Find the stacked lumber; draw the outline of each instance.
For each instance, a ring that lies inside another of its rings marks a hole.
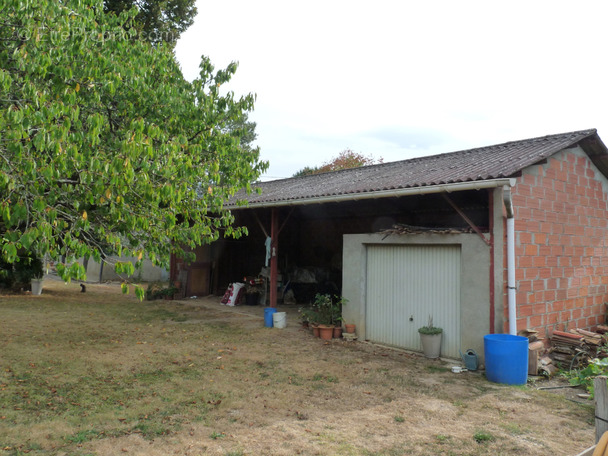
[[[555,361],[562,364],[566,367],[571,365],[574,359],[584,355],[588,348],[585,343],[584,336],[577,333],[554,330],[551,339],[552,348],[551,351],[551,358]]]
[[[608,356],[606,349],[606,343],[608,340],[608,326],[598,326],[595,331],[590,331],[582,329],[574,329],[567,332],[554,330],[551,339],[551,347],[550,351],[551,357],[554,361],[561,364],[563,368],[569,368],[587,364],[591,358]]]
[[[585,341],[583,336],[577,333],[554,330],[551,339],[554,347],[563,347],[565,350],[565,352],[569,352],[573,349],[583,347]]]
[[[586,344],[597,347],[603,344],[605,340],[602,334],[581,329],[575,329],[574,331],[583,337]]]

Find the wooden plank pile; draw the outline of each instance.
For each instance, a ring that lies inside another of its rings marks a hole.
[[[528,371],[529,375],[541,375],[549,377],[553,376],[561,369],[569,369],[582,367],[587,365],[591,359],[608,357],[608,326],[600,325],[593,331],[581,329],[574,329],[567,331],[553,330],[549,340],[549,344],[547,348],[544,342],[538,339],[536,331],[528,329],[519,331],[518,335],[527,337],[529,341],[529,358]]]
[[[587,352],[587,348],[585,345],[585,340],[583,336],[577,333],[554,330],[551,339],[551,358],[556,361],[564,365],[570,365],[575,358]]]
[[[582,329],[574,329],[567,331],[562,331],[554,330],[551,336],[551,344],[547,352],[549,359],[541,358],[540,373],[552,375],[550,372],[559,370],[553,365],[557,364],[563,369],[570,369],[574,367],[584,366],[588,364],[589,360],[598,357],[604,357],[608,356],[605,349],[605,345],[608,339],[608,326],[599,326],[595,332]]]
[[[425,227],[402,224],[396,224],[391,228],[380,231],[380,233],[385,235],[383,239],[391,235],[418,234],[424,233],[439,234],[451,234],[472,233],[475,231],[469,227],[453,228],[455,227]]]

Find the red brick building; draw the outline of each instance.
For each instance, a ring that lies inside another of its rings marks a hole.
[[[192,294],[221,293],[229,283],[242,280],[244,276],[270,275],[265,266],[267,236],[272,244],[271,262],[277,271],[276,297],[290,289],[299,303],[308,303],[315,292],[342,294],[350,302],[343,309],[343,318],[357,325],[358,335],[364,339],[415,350],[419,347],[417,330],[432,313],[435,323],[444,328],[443,355],[457,357],[460,349],[474,348],[483,352],[483,334],[535,329],[543,336],[555,329],[590,328],[605,321],[608,294],[608,150],[594,130],[586,130],[329,173],[260,183],[261,193],[239,195],[249,203],[246,207],[230,204],[238,224],[248,226],[249,236],[238,240],[225,239],[197,250],[197,262],[191,266],[173,264],[172,277],[180,277]],[[274,305],[268,298],[263,304]]]
[[[605,322],[606,304],[608,297],[608,188],[604,167],[607,158],[597,137],[593,131],[588,138],[594,141],[595,152],[585,152],[584,148],[567,148],[547,158],[546,162],[524,168],[513,189],[513,201],[515,212],[518,329],[533,328],[543,332],[553,329],[589,328]],[[593,159],[603,167],[598,169]]]

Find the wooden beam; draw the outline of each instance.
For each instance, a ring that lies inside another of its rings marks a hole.
[[[489,247],[491,245],[490,241],[487,239],[481,231],[457,205],[450,199],[446,193],[440,193],[443,197],[452,207],[469,225]]]
[[[605,432],[608,431],[608,395],[607,376],[599,376],[594,379],[595,418],[596,434],[596,444]]]
[[[278,241],[279,227],[278,222],[279,212],[277,208],[272,208],[271,217],[271,247],[270,270],[270,287],[269,300],[270,298],[269,306],[275,308],[277,305],[277,295],[278,273]]]
[[[269,237],[267,232],[265,228],[261,222],[256,212],[254,210],[253,213],[255,219],[266,237]]]
[[[291,210],[283,222],[281,226],[278,231],[277,235],[282,231],[287,222],[291,216],[295,208],[295,206],[292,206]]]

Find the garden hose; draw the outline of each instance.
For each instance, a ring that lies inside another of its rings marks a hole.
[[[569,370],[571,374],[574,364],[574,363],[579,355],[583,354],[587,354],[586,352],[582,351],[578,351],[575,355],[571,361],[569,369]]]
[[[608,456],[608,431],[606,431],[602,436],[598,442],[592,456]]]

